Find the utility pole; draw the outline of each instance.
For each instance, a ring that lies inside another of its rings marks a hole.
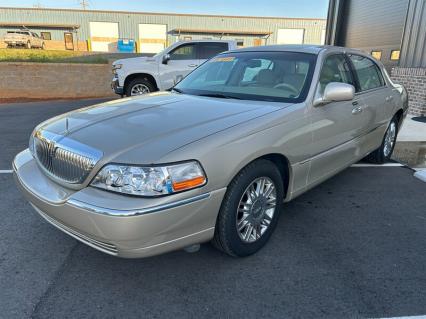
[[[89,0],[80,0],[80,4],[83,10],[87,10],[87,9],[89,6]]]

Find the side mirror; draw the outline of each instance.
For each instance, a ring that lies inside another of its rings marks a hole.
[[[170,59],[170,54],[165,54],[162,59],[162,64],[168,64],[168,62]]]
[[[331,82],[325,87],[323,95],[314,101],[314,106],[318,106],[327,104],[332,102],[343,101],[349,101],[353,99],[355,94],[355,90],[354,86],[346,83],[335,82]]]

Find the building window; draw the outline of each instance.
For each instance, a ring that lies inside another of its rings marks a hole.
[[[237,48],[238,47],[243,47],[244,45],[244,40],[240,39],[236,39]]]
[[[400,58],[400,50],[392,50],[391,53],[390,60],[394,61],[398,61]]]
[[[41,37],[45,40],[51,40],[51,32],[41,32]]]
[[[380,60],[381,60],[382,52],[383,51],[371,51],[371,57],[372,55],[375,59]]]

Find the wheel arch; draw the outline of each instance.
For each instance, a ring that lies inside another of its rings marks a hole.
[[[157,81],[153,75],[148,73],[132,73],[134,74],[129,74],[126,78],[124,82],[124,89],[126,89],[128,84],[133,80],[137,78],[143,78],[151,82],[155,87],[158,92],[159,89]]]
[[[257,160],[263,159],[268,160],[275,164],[281,174],[283,183],[284,191],[284,199],[288,198],[290,187],[290,182],[292,178],[292,171],[290,162],[286,156],[280,153],[266,153],[256,157],[249,160],[240,167],[236,173],[232,176],[231,181],[246,167],[252,163]]]
[[[404,114],[404,112],[402,108],[398,109],[394,116],[395,117],[397,118],[398,122],[398,131],[401,128],[403,116]]]

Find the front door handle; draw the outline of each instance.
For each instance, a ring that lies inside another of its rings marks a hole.
[[[393,100],[393,96],[392,95],[385,98],[386,103],[387,102],[389,102]]]
[[[188,65],[188,67],[196,67],[199,65],[195,64],[192,64]]]
[[[360,106],[358,106],[353,109],[352,110],[352,114],[354,115],[362,112],[363,110],[364,109]]]

